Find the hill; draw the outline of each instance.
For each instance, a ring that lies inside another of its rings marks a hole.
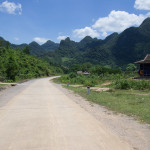
[[[19,45],[10,43],[9,41],[9,46],[13,48],[14,49],[18,49],[23,50],[26,46],[30,46],[29,47],[31,54],[31,55],[36,56],[40,56],[50,51],[53,51],[57,49],[59,45],[58,43],[55,43],[49,40],[50,41],[48,41],[45,43],[41,45],[40,45],[36,42],[34,41],[29,44],[29,45],[25,43]],[[4,38],[0,37],[0,45],[1,45],[5,46],[8,41],[7,42]]]
[[[46,50],[39,45],[39,44],[34,41],[29,44],[30,54],[34,56],[39,56],[43,54],[44,53],[46,53]]]
[[[100,65],[114,67],[112,68],[120,67],[124,68],[127,64],[132,63],[145,57],[145,55],[150,53],[150,18],[146,18],[143,22],[139,27],[131,27],[125,30],[121,33],[120,34],[116,33],[114,33],[110,35],[103,40],[95,38],[92,38],[88,36],[83,39],[79,42],[76,42],[69,39],[71,38],[65,38],[67,39],[61,41],[60,44],[55,43],[51,41],[50,40],[43,44],[44,45],[39,45],[38,43],[34,42],[30,43],[29,46],[31,54],[32,55],[40,57],[53,64],[61,64],[61,65],[69,67],[74,65],[75,64],[80,64],[88,62]],[[16,45],[12,44],[10,45],[14,48],[18,48],[23,49],[26,45],[27,44]],[[0,40],[5,40],[2,38],[0,38]],[[7,43],[6,41],[5,44]]]
[[[0,46],[0,80],[5,79],[14,80],[12,81],[18,80],[31,78],[35,78],[40,77],[47,76],[58,73],[60,73],[63,71],[58,67],[56,67],[51,65],[47,62],[36,57],[31,56],[26,54],[19,50],[14,50],[14,49],[10,47],[6,47]]]
[[[83,39],[79,42],[76,42],[72,41],[68,38],[64,40],[61,41],[59,46],[57,50],[52,53],[44,54],[49,57],[50,57],[55,54],[54,53],[62,58],[62,64],[66,66],[71,66],[74,64],[81,64],[87,62],[89,62],[93,64],[106,65],[114,68],[119,67],[123,67],[123,68],[128,64],[144,58],[146,54],[150,53],[150,18],[148,18],[138,27],[131,27],[119,34],[118,33],[114,33],[107,37],[103,40],[94,38],[94,39],[88,36]]]
[[[47,42],[40,46],[45,50],[48,51],[52,51],[56,50],[59,46],[59,44],[57,43],[51,42],[53,41],[48,40]]]

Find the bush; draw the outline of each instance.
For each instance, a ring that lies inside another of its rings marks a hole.
[[[140,80],[141,81],[129,80],[118,80],[114,83],[114,87],[117,89],[128,89],[143,90],[147,90],[145,89],[150,90],[150,81]]]
[[[84,86],[88,86],[93,87],[96,85],[96,82],[93,80],[88,81],[88,80],[84,82]]]
[[[131,89],[130,84],[128,80],[119,80],[115,82],[115,88],[118,89],[130,89],[130,87]]]
[[[72,73],[69,74],[70,79],[71,78],[74,78],[78,75],[76,74],[72,72]]]

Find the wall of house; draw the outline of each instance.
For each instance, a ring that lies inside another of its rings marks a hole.
[[[144,74],[144,76],[150,76],[150,64],[140,64],[140,70],[142,70]]]

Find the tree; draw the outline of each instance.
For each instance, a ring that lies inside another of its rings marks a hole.
[[[6,49],[8,49],[10,44],[7,40],[6,42],[6,46],[5,44]]]
[[[126,70],[129,71],[135,71],[137,67],[133,64],[131,63],[127,65]]]
[[[82,65],[82,71],[89,71],[89,70],[92,66],[93,65],[89,62],[85,63]]]
[[[27,46],[23,49],[23,53],[30,55],[28,54],[30,54],[30,51],[29,46]]]
[[[17,64],[13,55],[10,55],[9,59],[8,57],[8,62],[6,66],[8,67],[6,67],[7,69],[6,68],[7,78],[8,76],[11,80],[15,81],[15,76],[16,78],[18,68]]]

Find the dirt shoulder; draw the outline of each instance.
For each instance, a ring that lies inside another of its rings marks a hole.
[[[102,123],[109,129],[114,133],[121,137],[122,138],[128,143],[133,146],[135,150],[150,150],[150,125],[146,124],[143,124],[135,120],[134,119],[134,118],[121,114],[117,113],[117,114],[112,111],[109,110],[104,107],[93,103],[88,101],[82,97],[76,94],[75,95],[73,91],[68,90],[64,88],[60,85],[53,83],[53,84],[59,88],[68,96],[75,102],[81,106],[81,107],[92,115],[98,120]]]
[[[2,87],[0,83],[0,93],[5,90],[11,87],[11,85],[2,85]]]

